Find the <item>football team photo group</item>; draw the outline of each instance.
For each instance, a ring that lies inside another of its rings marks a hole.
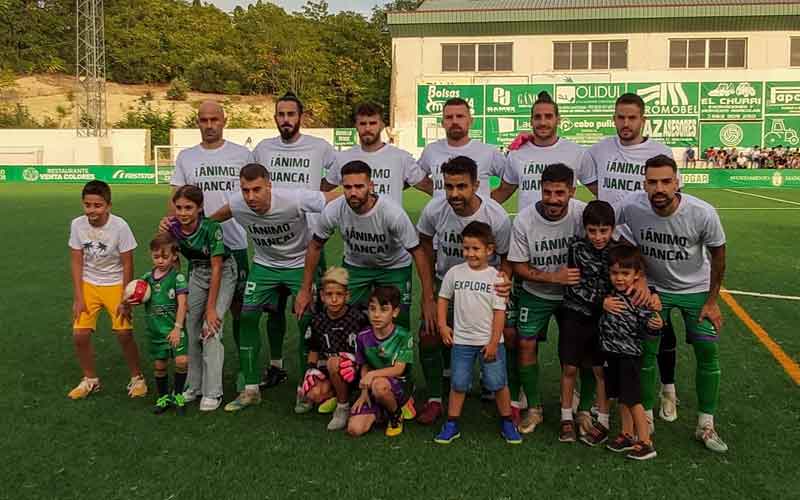
[[[258,413],[262,404],[291,406],[298,420],[313,412],[330,415],[324,432],[343,432],[343,440],[381,431],[394,443],[409,426],[428,426],[433,443],[459,447],[458,437],[476,432],[462,414],[477,411],[469,399],[479,397],[496,408],[482,411],[496,420],[497,437],[510,445],[526,445],[527,436],[551,432],[542,422],[558,422],[552,441],[599,448],[639,461],[656,458],[656,436],[684,432],[669,424],[678,418],[676,368],[679,349],[687,349],[694,362],[681,364],[696,383],[681,390],[682,398],[696,400],[697,416],[692,439],[712,452],[725,453],[724,422],[715,421],[720,399],[720,337],[724,321],[718,304],[726,263],[726,235],[714,206],[683,191],[680,173],[670,148],[644,135],[645,103],[637,93],[618,96],[612,117],[616,133],[587,148],[559,136],[559,107],[547,92],[540,92],[530,110],[531,131],[519,135],[505,152],[470,137],[472,111],[466,99],[450,98],[440,113],[446,137],[428,144],[418,158],[386,141],[384,109],[375,103],[362,103],[352,112],[359,144],[341,152],[322,139],[303,133],[304,104],[292,91],[276,100],[273,119],[280,136],[261,141],[253,150],[225,139],[226,114],[221,104],[205,100],[196,111],[200,142],[178,154],[161,218],[152,219],[149,231],[135,234],[120,215],[109,184],[90,180],[80,191],[83,214],[72,221],[69,238],[73,304],[72,331],[76,362],[65,376],[74,385],[67,396],[79,404],[118,389],[104,384],[100,374],[128,370],[130,398],[152,398],[153,419],[177,418],[190,412],[213,413],[219,429],[237,412]],[[112,367],[96,367],[94,346],[98,317],[105,310],[123,357]],[[557,355],[560,394],[541,394],[553,385],[544,380],[543,357]],[[404,190],[423,192],[427,203],[417,219],[404,206]],[[294,400],[271,395],[282,383],[296,388]],[[134,254],[149,256],[149,269],[134,269]],[[589,203],[577,199],[579,188],[591,196]],[[676,336],[675,319],[687,338]],[[284,351],[298,354],[288,363]],[[659,446],[658,453],[678,453]]]

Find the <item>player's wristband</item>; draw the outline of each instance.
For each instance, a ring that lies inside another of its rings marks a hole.
[[[174,325],[174,327],[179,328],[183,328],[183,325],[177,322],[175,322]]]

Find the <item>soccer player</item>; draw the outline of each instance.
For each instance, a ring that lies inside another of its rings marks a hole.
[[[489,224],[475,220],[466,225],[462,232],[464,262],[449,268],[443,279],[439,293],[437,317],[439,329],[443,343],[452,347],[452,381],[448,404],[448,419],[434,441],[440,444],[448,444],[460,436],[458,421],[462,411],[466,393],[470,388],[475,360],[479,361],[484,387],[495,394],[495,399],[500,418],[501,435],[508,444],[520,444],[522,440],[511,418],[510,394],[507,383],[506,370],[506,353],[503,341],[503,332],[505,321],[505,299],[495,294],[494,285],[498,280],[498,270],[488,264],[495,246],[492,228]],[[453,328],[448,325],[449,307],[453,303]]]
[[[628,223],[635,242],[640,247],[646,263],[648,281],[658,291],[663,307],[663,316],[668,321],[671,309],[679,309],[684,320],[688,340],[693,348],[696,361],[696,384],[699,412],[695,436],[711,451],[726,452],[727,446],[715,431],[714,416],[718,406],[720,377],[719,349],[718,338],[723,319],[717,301],[725,269],[725,248],[726,238],[718,214],[712,206],[696,197],[678,192],[677,165],[673,159],[665,155],[658,155],[645,162],[645,192],[634,193],[624,201],[617,213],[618,223]],[[655,363],[659,345],[656,340],[646,342],[642,372],[643,406],[652,413],[656,392]]]
[[[226,405],[225,411],[238,411],[261,402],[258,362],[261,344],[259,321],[264,310],[275,311],[280,304],[279,297],[282,289],[289,289],[292,295],[297,294],[303,279],[304,254],[310,235],[307,214],[321,212],[327,201],[341,195],[337,193],[323,193],[317,190],[273,188],[269,179],[269,172],[264,166],[254,163],[243,167],[240,172],[240,193],[232,197],[230,203],[213,214],[212,219],[223,221],[232,218],[246,228],[255,249],[254,259],[245,289],[239,352],[240,370],[245,376],[245,387],[235,400]],[[304,332],[311,318],[305,314],[299,323],[299,332]],[[304,350],[305,339],[302,333],[298,336],[300,353]]]
[[[563,163],[575,171],[577,180],[585,184],[592,178],[585,161],[586,149],[578,144],[558,136],[560,118],[558,106],[547,92],[543,90],[538,96],[531,109],[532,134],[522,135],[522,144],[508,153],[508,165],[503,174],[501,185],[492,192],[492,197],[502,204],[519,189],[517,211],[520,212],[541,199],[541,174],[548,164]]]
[[[139,366],[139,353],[133,334],[129,309],[123,301],[125,286],[133,279],[133,251],[138,244],[125,220],[111,213],[111,189],[104,181],[89,181],[83,188],[81,194],[84,215],[76,218],[71,222],[69,242],[72,281],[73,285],[73,340],[83,377],[80,383],[67,394],[70,399],[83,399],[102,388],[96,372],[91,335],[96,329],[97,318],[101,309],[105,309],[111,318],[111,327],[121,347],[131,375],[127,390],[130,397],[144,397],[147,393],[147,387]]]
[[[529,402],[530,408],[520,425],[520,432],[525,433],[533,432],[543,419],[539,386],[538,342],[546,341],[550,317],[555,315],[561,333],[562,317],[560,313],[564,285],[576,285],[580,279],[580,270],[568,267],[568,247],[575,239],[583,237],[582,213],[586,204],[574,198],[574,171],[563,163],[546,166],[541,178],[542,200],[523,210],[514,220],[508,259],[511,263],[515,276],[522,281],[522,287],[514,305],[517,309],[517,329],[519,352],[519,371],[521,383]]]
[[[280,133],[278,137],[262,140],[253,151],[254,162],[262,165],[268,169],[272,187],[284,189],[302,189],[318,191],[323,187],[324,171],[332,169],[335,163],[335,152],[332,146],[323,139],[304,134],[301,130],[304,113],[304,104],[293,92],[286,92],[276,103],[274,121]],[[286,307],[288,298],[291,294],[287,288],[280,291],[279,300],[267,320],[267,334],[270,350],[270,360],[262,376],[261,385],[268,388],[279,384],[286,380],[288,376],[283,366],[283,345],[286,329]],[[312,213],[309,217],[311,224],[316,220],[316,215]],[[301,367],[304,360],[304,352],[297,353],[301,359]],[[331,190],[332,186],[324,186],[326,191]],[[324,268],[324,259],[320,267]]]
[[[354,365],[357,335],[369,326],[368,319],[360,308],[347,304],[349,296],[347,271],[340,267],[331,267],[325,273],[321,281],[321,298],[324,308],[313,316],[311,327],[311,336],[308,341],[309,352],[307,362],[307,368],[303,386],[304,398],[319,405],[334,396],[337,404],[327,428],[332,431],[346,428],[350,410],[350,401],[351,385],[356,381],[355,372],[358,368]]]
[[[644,266],[639,248],[622,245],[609,250],[609,275],[614,291],[604,300],[615,301],[624,305],[615,313],[603,312],[599,322],[599,343],[607,364],[608,395],[618,400],[622,431],[606,448],[617,453],[629,452],[625,457],[641,461],[655,458],[657,454],[652,441],[649,423],[642,405],[641,374],[643,343],[657,338],[658,331],[663,327],[663,321],[657,312],[634,304],[626,291],[643,278]]]
[[[189,307],[186,324],[189,357],[188,386],[184,392],[185,402],[191,402],[201,395],[200,411],[208,412],[218,409],[223,395],[223,385],[222,381],[224,357],[223,334],[223,320],[225,312],[230,308],[237,286],[237,263],[224,243],[224,238],[220,223],[203,216],[204,199],[202,190],[198,186],[184,185],[176,190],[173,199],[176,214],[166,229],[178,240],[181,252],[191,265],[188,300]]]
[[[644,100],[636,94],[628,93],[619,97],[615,103],[614,122],[617,133],[615,137],[605,138],[589,148],[584,167],[590,177],[585,182],[587,188],[595,194],[598,199],[611,203],[615,208],[629,193],[640,192],[644,189],[644,164],[648,159],[658,155],[673,157],[672,149],[641,134],[646,120]],[[667,322],[662,338],[658,361],[662,384],[660,415],[665,421],[674,421],[677,417],[677,399],[675,385],[676,347],[676,337],[671,325]],[[632,236],[626,225],[619,225],[616,230],[619,236],[632,242]],[[634,296],[634,301],[640,306],[646,299],[642,294]],[[641,287],[637,293],[647,293],[647,287]],[[652,415],[648,414],[650,419],[652,424]]]
[[[368,301],[368,313],[370,328],[358,334],[356,341],[356,362],[360,367],[360,383],[361,393],[351,409],[351,414],[346,431],[353,436],[359,436],[368,432],[376,422],[387,422],[386,436],[393,437],[400,435],[403,430],[402,409],[412,391],[411,386],[411,377],[414,358],[414,342],[409,330],[394,323],[400,313],[401,299],[399,290],[393,286],[377,286],[371,291]]]
[[[511,269],[506,260],[511,232],[511,221],[503,207],[490,198],[477,194],[479,186],[476,162],[468,157],[459,156],[446,161],[442,168],[446,198],[438,197],[430,201],[423,210],[417,225],[421,245],[432,269],[435,261],[435,282],[439,286],[448,269],[465,261],[462,252],[462,232],[467,225],[474,221],[484,222],[492,228],[494,241],[491,262],[493,266],[504,271],[502,291],[507,295],[508,289],[508,279],[511,275]],[[420,357],[428,391],[428,399],[416,420],[423,425],[429,425],[435,422],[442,413],[443,377],[444,367],[449,365],[449,349],[444,349],[440,335],[435,331],[429,331],[423,327],[420,332]],[[511,348],[513,341],[506,348],[510,355],[516,356],[516,351]]]
[[[328,171],[325,180],[329,187],[341,185],[341,166],[355,160],[363,161],[370,166],[376,195],[389,197],[398,205],[403,206],[403,190],[411,185],[431,196],[433,189],[432,182],[409,153],[394,146],[383,142],[381,136],[384,129],[383,110],[380,105],[371,103],[362,103],[355,109],[355,125],[359,138],[359,145],[338,153],[336,165]]]
[[[507,158],[497,148],[469,138],[469,131],[473,121],[469,103],[460,98],[451,98],[446,101],[443,108],[443,118],[442,125],[446,133],[446,138],[427,145],[424,149],[419,160],[419,164],[423,171],[430,176],[433,182],[434,197],[445,197],[443,178],[441,171],[441,166],[450,159],[457,156],[465,156],[473,159],[478,166],[479,193],[486,198],[490,197],[490,186],[489,177],[494,176],[502,177],[507,164]]]
[[[154,414],[163,414],[173,405],[176,409],[179,415],[185,414],[185,400],[183,394],[187,376],[188,362],[187,352],[188,348],[187,337],[183,329],[188,309],[188,286],[185,276],[180,272],[179,249],[178,243],[170,233],[161,233],[152,239],[149,246],[153,263],[153,269],[140,278],[147,282],[151,291],[150,299],[145,303],[145,309],[151,356],[154,360],[154,368],[157,391],[157,400],[153,409]],[[169,390],[168,377],[169,358],[174,358],[174,384],[172,394]]]
[[[401,303],[398,324],[406,329],[410,329],[411,286],[412,282],[412,258],[416,264],[423,291],[422,309],[426,324],[431,330],[435,328],[435,307],[430,266],[413,224],[403,209],[387,197],[375,195],[371,178],[371,168],[364,162],[357,160],[342,166],[342,184],[345,196],[328,205],[323,212],[313,238],[309,243],[306,254],[302,288],[295,301],[295,313],[299,318],[310,304],[313,272],[318,266],[321,252],[325,244],[338,228],[345,245],[344,256],[344,267],[348,270],[351,302],[365,305],[373,286],[394,286],[401,290]]]
[[[203,192],[204,210],[210,214],[227,204],[231,196],[238,192],[238,176],[240,168],[251,161],[251,153],[246,147],[224,139],[224,128],[226,124],[224,109],[216,101],[205,101],[198,108],[196,121],[201,134],[201,143],[179,152],[171,182],[173,196],[178,188],[185,185],[197,186]],[[233,318],[233,336],[238,346],[241,306],[248,269],[248,256],[246,235],[244,229],[234,221],[229,221],[222,224],[223,242],[236,261],[238,274],[235,294],[232,301],[230,311]],[[175,216],[175,209],[171,195],[167,209],[167,217]],[[241,374],[236,385],[242,385]]]

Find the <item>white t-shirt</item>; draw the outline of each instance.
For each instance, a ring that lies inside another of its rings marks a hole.
[[[575,180],[585,185],[590,179],[593,183],[594,174],[585,163],[586,148],[564,138],[558,138],[557,142],[549,146],[538,146],[530,142],[524,144],[520,149],[509,152],[508,157],[508,164],[503,176],[503,181],[518,186],[518,212],[531,205],[541,200],[541,174],[547,166],[556,163],[562,163],[571,168],[575,174]]]
[[[332,146],[323,139],[307,135],[302,135],[293,143],[284,143],[279,136],[260,141],[253,152],[254,161],[266,167],[269,173],[273,186],[283,188],[302,188],[319,191],[324,170],[331,169],[335,162],[335,152]]]
[[[506,310],[505,299],[495,295],[494,284],[497,280],[498,271],[490,266],[485,269],[478,271],[471,269],[466,261],[449,269],[444,277],[439,292],[439,296],[452,301],[454,309],[454,318],[453,339],[455,344],[474,346],[486,346],[491,339],[492,333],[493,314],[495,310]],[[505,342],[501,334],[500,343]]]
[[[650,138],[639,144],[627,146],[621,144],[617,136],[604,138],[589,148],[588,153],[584,158],[584,169],[587,173],[586,183],[598,182],[598,199],[609,202],[614,205],[630,193],[644,190],[645,173],[644,164],[648,159],[661,154],[673,158],[672,150],[666,146]]]
[[[332,237],[338,227],[344,242],[344,262],[355,267],[382,269],[392,269],[410,266],[412,260],[408,251],[419,245],[418,236],[413,224],[404,210],[390,199],[385,197],[378,197],[372,209],[365,214],[358,214],[351,209],[343,196],[327,205],[321,216],[315,234],[324,241]]]
[[[105,286],[121,284],[123,280],[123,267],[121,257],[121,253],[132,251],[138,246],[133,234],[126,221],[120,217],[110,214],[106,224],[101,227],[92,226],[85,215],[75,218],[71,223],[69,242],[69,248],[83,251],[83,281],[94,285]]]
[[[464,146],[458,147],[449,146],[446,139],[442,139],[425,146],[419,161],[419,165],[426,174],[431,176],[434,186],[434,197],[445,197],[443,178],[441,171],[442,164],[457,156],[466,156],[475,161],[478,167],[478,179],[480,183],[478,192],[488,198],[491,191],[489,180],[491,176],[502,177],[508,162],[507,158],[496,148],[476,140],[472,140]]]
[[[456,214],[445,198],[433,198],[425,207],[417,223],[417,228],[420,233],[432,238],[436,252],[436,277],[441,280],[447,271],[454,266],[464,262],[462,254],[463,244],[461,233],[466,225],[473,221],[478,221],[486,223],[492,228],[495,239],[495,252],[490,262],[490,266],[499,266],[500,259],[499,255],[508,255],[511,232],[511,221],[505,210],[501,205],[490,198],[481,198],[481,205],[475,213],[466,217],[462,217]]]
[[[374,152],[366,152],[358,145],[336,154],[336,163],[326,176],[327,182],[334,185],[340,185],[342,181],[340,168],[349,162],[356,160],[362,161],[369,165],[372,170],[371,179],[374,184],[375,193],[381,196],[388,196],[399,205],[403,205],[403,192],[405,185],[414,186],[426,178],[426,174],[409,153],[389,144],[385,144],[382,148]]]
[[[559,221],[551,221],[543,217],[537,210],[535,205],[525,208],[514,220],[508,260],[512,262],[526,262],[538,270],[545,272],[554,272],[567,265],[569,245],[576,239],[584,236],[582,216],[586,203],[574,198],[570,200],[567,214]],[[563,285],[531,281],[524,281],[523,286],[526,291],[539,297],[551,300],[560,300],[563,295]]]
[[[635,243],[639,246],[646,261],[648,281],[660,291],[675,293],[690,293],[707,292],[710,288],[710,259],[706,248],[723,246],[727,240],[716,210],[703,200],[687,194],[680,194],[680,203],[675,212],[667,217],[659,216],[653,211],[646,192],[640,192],[627,197],[619,210],[618,219],[620,223],[627,223],[632,233]]]
[[[286,269],[302,268],[309,239],[312,235],[306,217],[307,213],[320,213],[325,207],[326,202],[323,194],[317,190],[272,188],[271,193],[271,205],[269,211],[263,214],[258,214],[249,208],[240,193],[232,197],[230,205],[233,216],[246,230],[254,244],[254,262],[267,267]]]
[[[206,149],[199,145],[181,151],[176,160],[175,168],[170,184],[175,187],[186,185],[195,185],[203,191],[204,203],[204,212],[209,216],[228,203],[232,195],[240,192],[239,181],[239,173],[242,167],[251,162],[252,153],[245,147],[226,140],[219,149]],[[232,219],[222,224],[224,244],[228,247],[236,250],[248,248],[245,230]]]

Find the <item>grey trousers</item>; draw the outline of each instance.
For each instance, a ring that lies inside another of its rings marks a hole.
[[[203,397],[218,398],[223,396],[223,379],[224,347],[222,342],[223,328],[215,335],[205,340],[202,337],[211,276],[211,266],[193,265],[189,280],[188,309],[186,325],[188,340],[188,354],[189,358],[187,382],[188,388],[202,392]],[[237,279],[237,268],[235,259],[230,257],[224,261],[221,282],[216,304],[216,311],[220,319],[224,320],[225,314],[230,307],[235,291]]]

